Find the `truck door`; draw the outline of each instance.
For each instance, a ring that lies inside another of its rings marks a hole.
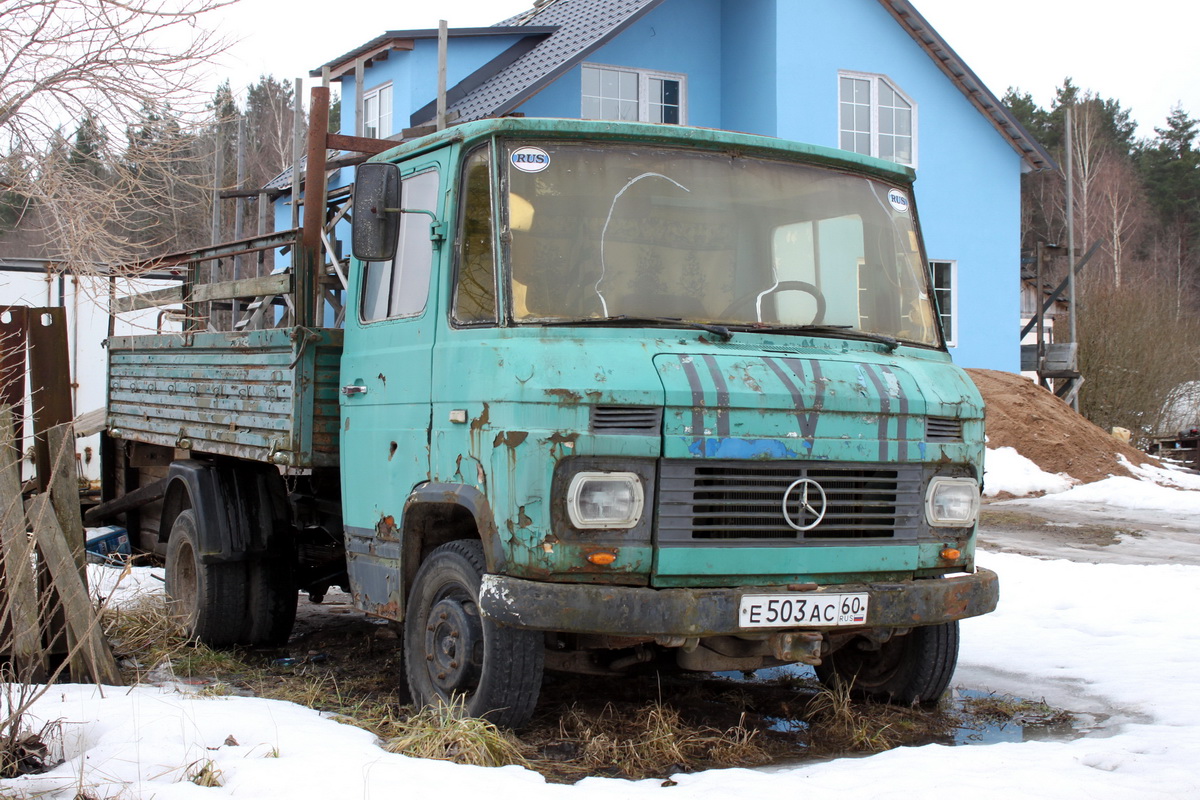
[[[404,602],[400,569],[401,545],[398,529],[404,502],[414,485],[426,479],[429,471],[428,428],[430,420],[432,348],[435,334],[441,247],[432,237],[443,218],[445,164],[433,154],[401,165],[401,214],[396,255],[391,261],[356,263],[350,282],[341,373],[341,483],[348,564],[355,604],[366,612],[396,619],[401,618]]]

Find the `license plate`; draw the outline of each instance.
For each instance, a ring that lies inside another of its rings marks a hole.
[[[739,613],[739,626],[743,628],[766,627],[826,627],[860,625],[866,622],[868,603],[868,594],[785,594],[781,595],[746,595],[741,598]]]

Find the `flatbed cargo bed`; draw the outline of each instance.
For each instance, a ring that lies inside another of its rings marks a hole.
[[[338,466],[338,375],[343,333],[341,329],[296,327],[263,330],[183,333],[111,338],[108,344],[108,426],[113,435],[123,439],[300,468]]]

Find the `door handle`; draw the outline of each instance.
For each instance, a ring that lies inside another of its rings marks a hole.
[[[341,387],[341,392],[348,397],[355,395],[365,395],[368,391],[367,386],[355,384],[356,385],[348,385]]]

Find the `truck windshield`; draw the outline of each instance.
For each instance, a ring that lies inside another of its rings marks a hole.
[[[940,343],[908,190],[861,176],[797,163],[694,150],[569,142],[506,145],[505,218],[511,315],[516,323],[643,318],[676,319],[743,329],[793,329],[816,325],[829,333],[861,331],[925,345]]]

